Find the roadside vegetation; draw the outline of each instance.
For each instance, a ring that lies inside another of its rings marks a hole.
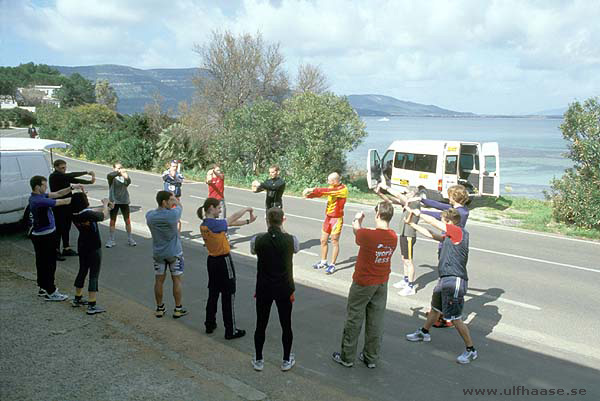
[[[318,66],[302,65],[293,78],[284,68],[285,60],[277,44],[265,43],[260,34],[235,36],[228,32],[214,32],[209,42],[195,46],[203,68],[212,71],[212,76],[200,76],[194,81],[198,96],[192,104],[181,104],[175,119],[161,109],[161,100],[158,94],[140,115],[121,115],[115,111],[119,98],[107,82],[85,84],[77,77],[71,77],[61,96],[71,95],[63,107],[41,104],[36,114],[41,136],[71,142],[70,156],[110,164],[118,160],[129,168],[161,172],[169,161],[175,159],[182,161],[187,178],[204,181],[207,168],[218,162],[226,173],[228,185],[249,188],[253,180],[266,178],[269,166],[280,165],[287,183],[286,193],[299,196],[304,188],[324,184],[330,171],[340,171],[350,191],[350,201],[374,204],[378,199],[367,187],[364,172],[348,169],[346,155],[358,146],[366,135],[365,126],[346,99],[329,92],[326,78]],[[472,220],[506,225],[527,229],[600,239],[600,110],[597,98],[571,105],[561,127],[564,137],[569,143],[569,156],[574,162],[574,168],[566,171],[565,176],[554,181],[545,201],[506,196],[495,199],[475,199],[470,206]]]

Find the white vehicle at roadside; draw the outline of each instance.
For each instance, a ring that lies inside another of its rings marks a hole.
[[[28,199],[31,193],[29,181],[32,176],[39,175],[48,178],[52,170],[51,165],[53,157],[51,149],[64,149],[69,148],[70,144],[61,141],[24,138],[11,138],[1,137],[0,142],[0,224],[18,223],[25,218],[25,211],[28,205]]]
[[[431,199],[440,200],[448,198],[447,190],[451,185],[462,184],[466,187],[471,196],[477,196],[486,195],[498,197],[500,190],[499,148],[496,142],[481,143],[477,142],[432,140],[399,140],[393,142],[381,158],[376,149],[369,149],[367,161],[367,179],[369,188],[375,188],[378,182],[384,181],[387,185],[400,190],[404,190],[410,186],[419,188],[420,193]]]

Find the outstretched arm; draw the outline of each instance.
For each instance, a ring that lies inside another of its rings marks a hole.
[[[240,226],[252,223],[256,220],[256,217],[253,213],[253,209],[249,207],[234,213],[226,219],[228,226]],[[244,220],[242,218],[247,211],[249,214],[249,218]]]

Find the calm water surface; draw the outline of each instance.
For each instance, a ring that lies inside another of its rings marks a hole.
[[[543,190],[549,189],[549,183],[552,178],[562,176],[565,169],[572,166],[572,161],[562,155],[567,151],[567,142],[563,139],[559,127],[563,120],[557,119],[496,118],[426,118],[388,117],[390,121],[380,121],[380,117],[363,117],[368,135],[357,149],[348,155],[348,161],[352,165],[364,168],[368,149],[375,148],[381,153],[395,140],[459,140],[483,142],[498,142],[500,150],[501,193],[543,199]]]

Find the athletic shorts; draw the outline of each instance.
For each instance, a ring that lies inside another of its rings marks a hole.
[[[110,210],[110,219],[114,221],[117,217],[119,209],[120,210],[125,220],[129,220],[130,216],[130,211],[129,204],[115,204],[113,208],[113,209]]]
[[[402,258],[406,260],[412,260],[413,258],[413,251],[414,245],[416,241],[416,237],[411,237],[401,236],[399,237],[399,241],[401,252]]]
[[[464,295],[466,294],[467,286],[467,281],[459,277],[453,276],[448,276],[439,278],[438,282],[433,291],[431,306],[435,310],[442,313],[444,320],[454,320],[461,319],[464,303]]]
[[[184,259],[182,255],[178,257],[168,258],[169,259],[154,258],[154,265],[155,275],[165,275],[168,268],[172,276],[178,276],[184,274]]]
[[[341,233],[343,225],[343,217],[334,218],[332,217],[326,216],[325,220],[322,226],[322,230],[326,233],[332,235],[338,235]]]

